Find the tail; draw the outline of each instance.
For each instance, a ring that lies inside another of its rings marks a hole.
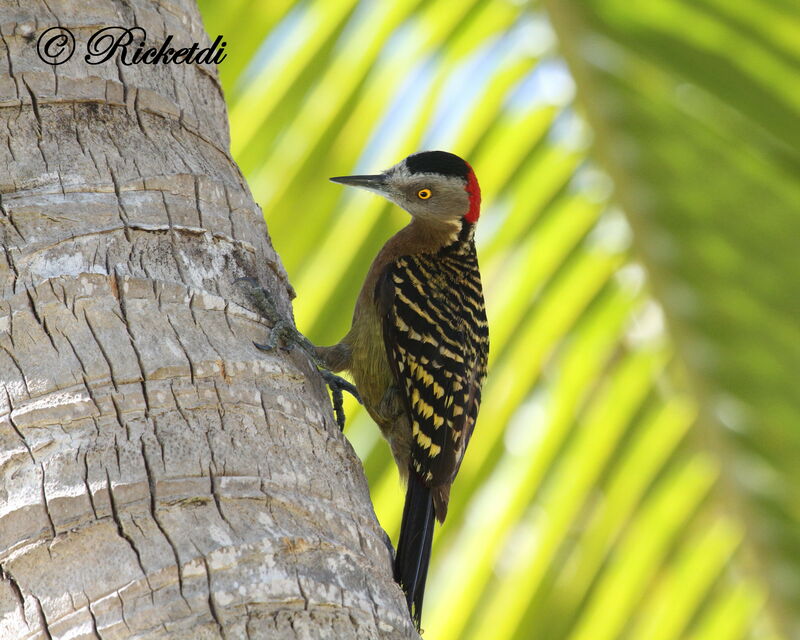
[[[433,500],[430,489],[424,486],[416,473],[411,469],[394,567],[394,577],[405,593],[409,611],[418,630],[420,628],[424,591],[431,551],[433,530],[435,521]]]

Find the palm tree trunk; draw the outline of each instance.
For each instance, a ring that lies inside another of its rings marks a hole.
[[[250,344],[267,330],[232,281],[250,275],[271,289],[288,315],[291,286],[267,236],[263,218],[228,151],[227,115],[215,68],[200,64],[125,65],[115,60],[91,66],[83,60],[87,39],[102,25],[142,26],[150,44],[159,45],[169,33],[180,47],[208,40],[191,1],[0,2],[0,243],[0,379],[0,638],[415,638],[401,594],[391,579],[389,550],[373,513],[360,464],[333,421],[325,389],[301,353],[262,355]],[[61,67],[45,64],[35,52],[39,34],[55,24],[70,29],[78,41],[75,56]]]

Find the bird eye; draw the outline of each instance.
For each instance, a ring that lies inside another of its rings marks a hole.
[[[420,199],[425,200],[429,199],[432,195],[432,193],[430,189],[425,188],[425,189],[418,190],[417,195]]]

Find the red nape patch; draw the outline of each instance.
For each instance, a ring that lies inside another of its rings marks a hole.
[[[467,222],[474,224],[478,219],[480,215],[481,195],[480,188],[475,174],[471,167],[468,163],[469,171],[467,178],[467,184],[465,188],[469,196],[469,203],[470,207],[468,212],[464,217]]]

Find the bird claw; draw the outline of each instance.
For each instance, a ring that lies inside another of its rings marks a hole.
[[[290,351],[296,346],[300,346],[316,364],[320,364],[315,356],[313,345],[289,322],[280,315],[272,299],[271,293],[260,286],[256,279],[249,277],[242,277],[234,280],[234,284],[245,283],[249,288],[247,294],[257,309],[273,325],[266,343],[253,342],[254,346],[261,351],[268,353],[274,352],[281,342],[283,350]],[[340,429],[344,429],[345,417],[343,407],[343,392],[348,392],[360,403],[362,402],[355,385],[325,369],[319,368],[319,372],[331,390],[334,412],[337,424]]]
[[[275,347],[274,345],[260,343],[253,341],[253,345],[258,349],[265,352],[270,352],[274,351]]]
[[[253,345],[258,349],[266,353],[273,353],[278,347],[275,345],[259,343],[253,341]],[[287,344],[279,346],[281,350],[287,353],[292,351],[294,348],[294,344]]]
[[[343,405],[343,392],[346,391],[352,395],[360,404],[362,401],[356,387],[351,383],[343,378],[327,370],[319,369],[320,373],[327,384],[331,391],[332,401],[335,418],[340,430],[343,430],[345,425],[345,415]]]
[[[279,345],[282,342],[281,348],[287,352],[291,351],[294,347],[296,343],[300,341],[300,334],[290,325],[284,321],[280,321],[275,324],[270,332],[268,340],[266,343],[253,342],[254,346],[260,350],[266,352],[273,352]]]
[[[273,325],[267,343],[252,343],[260,350],[266,352],[274,352],[280,341],[284,343],[282,348],[287,351],[291,350],[294,345],[303,341],[301,334],[279,313],[270,292],[262,287],[254,277],[241,277],[233,281],[234,284],[246,284],[248,288],[246,292],[251,301],[266,320]]]
[[[358,391],[355,385],[342,377],[335,374],[330,371],[321,368],[320,372],[324,380],[325,380],[329,387],[335,387],[343,391],[350,393],[360,404],[363,404]]]

